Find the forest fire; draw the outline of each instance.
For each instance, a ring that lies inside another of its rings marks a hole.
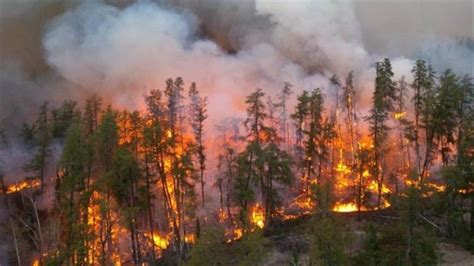
[[[41,41],[36,50],[0,68],[0,92],[11,87],[16,90],[0,95],[6,99],[0,119],[0,179],[2,186],[0,231],[7,232],[5,245],[0,245],[0,255],[7,254],[6,265],[269,265],[276,262],[259,263],[267,256],[291,256],[283,264],[337,265],[356,264],[434,265],[435,250],[428,249],[425,241],[439,239],[468,244],[470,240],[456,239],[474,231],[474,188],[472,184],[474,153],[472,77],[454,68],[442,72],[436,58],[413,60],[400,52],[400,59],[377,58],[387,45],[369,45],[381,50],[374,54],[363,46],[374,39],[363,35],[374,27],[364,27],[354,19],[359,2],[307,1],[290,9],[286,2],[252,1],[240,7],[240,1],[221,1],[216,8],[195,8],[203,4],[186,1],[110,1],[79,2],[68,5],[53,3],[42,11],[53,10],[57,17],[38,27],[9,26],[16,29],[41,28],[42,34],[18,34],[13,37],[32,36]],[[28,22],[44,19],[17,8],[11,16],[24,15]],[[381,249],[393,249],[388,257],[401,260],[385,261]],[[24,63],[35,62],[30,73],[22,73]],[[428,48],[406,45],[422,56]],[[41,60],[23,58],[37,53],[41,55]],[[10,97],[29,101],[9,104]],[[354,250],[345,243],[356,237]],[[12,178],[20,173],[36,178]],[[34,89],[39,94],[23,95]],[[472,40],[465,45],[471,51]],[[0,37],[5,30],[0,24]]]
[[[155,245],[161,249],[163,249],[163,250],[167,248],[169,244],[169,236],[165,236],[161,235],[158,233],[154,233],[153,235],[145,234],[146,236],[151,237],[152,240],[154,244]]]
[[[230,243],[237,240],[241,239],[243,236],[243,229],[241,228],[236,228],[234,229],[228,229],[225,234],[225,241],[226,243]]]
[[[84,186],[89,196],[85,202],[77,201],[79,214],[86,219],[85,234],[94,234],[93,238],[83,239],[88,256],[75,255],[74,260],[92,264],[107,263],[118,265],[125,261],[141,261],[145,255],[160,259],[166,249],[183,253],[183,246],[199,243],[197,231],[201,225],[194,213],[197,206],[205,204],[203,175],[205,167],[204,147],[201,141],[203,116],[196,116],[193,123],[187,128],[184,118],[180,118],[176,94],[181,92],[181,81],[178,77],[176,81],[169,80],[168,105],[176,111],[168,114],[154,109],[163,107],[160,96],[156,91],[147,96],[150,112],[118,113],[103,111],[101,127],[95,129],[98,135],[107,133],[107,123],[116,123],[117,133],[113,148],[116,155],[109,161],[102,162],[109,172],[99,172],[74,186]],[[224,154],[219,154],[219,173],[228,180],[218,182],[221,207],[216,212],[217,221],[226,227],[223,240],[227,243],[242,239],[244,235],[263,229],[272,219],[293,220],[309,215],[316,215],[322,208],[341,213],[375,211],[391,207],[388,196],[394,194],[393,185],[381,179],[384,164],[376,165],[377,145],[367,132],[352,144],[343,140],[342,129],[334,129],[334,136],[319,135],[320,142],[311,143],[310,134],[323,134],[313,127],[318,122],[322,128],[327,127],[322,116],[308,113],[297,129],[308,135],[295,147],[307,153],[298,166],[285,159],[299,154],[290,154],[273,145],[276,138],[271,137],[272,132],[259,132],[265,123],[257,118],[248,120],[260,124],[248,128],[249,134],[246,139],[250,148],[237,152],[236,138],[222,138],[227,149]],[[286,191],[293,196],[277,206],[273,197],[291,183],[278,182],[270,178],[292,178],[298,176],[292,182],[296,185]],[[60,193],[71,189],[66,181],[74,167],[67,165],[65,160],[63,168],[58,173],[58,184]],[[40,186],[37,178],[8,186],[7,194]],[[263,108],[259,101],[263,94],[258,90],[248,98],[253,101],[253,108]],[[322,104],[320,91],[316,90],[306,104]],[[438,192],[446,191],[445,185],[425,181],[425,185]],[[417,182],[408,179],[405,172],[401,177],[406,186],[418,186]],[[115,185],[102,188],[100,184],[107,184],[116,180],[123,182],[127,186]],[[74,187],[64,199],[74,201],[76,192]],[[107,140],[98,138],[98,147],[110,145]],[[204,112],[202,105],[192,105],[195,113]],[[250,200],[247,195],[255,192],[262,197]],[[198,184],[202,185],[200,197],[194,191]],[[399,120],[408,114],[401,113],[393,118]],[[159,223],[155,224],[153,215],[159,215]],[[253,159],[268,151],[267,157]],[[142,218],[136,214],[136,209],[145,214]],[[152,205],[159,206],[158,211],[151,209]],[[193,101],[199,98],[194,90]],[[132,245],[132,251],[126,248],[127,243]],[[159,200],[154,200],[152,194],[156,194]],[[305,121],[315,119],[311,124]],[[138,194],[148,190],[148,194]],[[159,127],[166,125],[165,130]],[[432,193],[423,196],[429,197]]]
[[[41,181],[35,178],[27,178],[29,179],[24,179],[23,181],[11,184],[7,186],[6,185],[5,193],[8,194],[20,192],[23,190],[28,189],[37,188],[41,185]]]
[[[257,204],[251,208],[251,223],[261,229],[263,229],[265,225],[265,220],[264,211],[262,207],[258,204]]]
[[[358,211],[358,209],[357,204],[352,202],[346,203],[338,203],[340,202],[336,203],[334,207],[333,206],[333,211],[338,212],[354,212]],[[365,210],[365,207],[364,209],[361,210]]]

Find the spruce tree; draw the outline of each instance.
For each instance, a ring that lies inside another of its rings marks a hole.
[[[386,145],[389,129],[387,122],[389,118],[389,114],[393,109],[393,105],[396,98],[396,92],[395,83],[392,79],[394,74],[393,75],[391,64],[388,58],[385,58],[381,61],[376,63],[376,71],[375,88],[372,99],[373,106],[367,119],[370,125],[370,133],[373,140],[374,150],[373,148],[374,154],[373,158],[374,162],[372,170],[377,183],[378,196],[377,205],[379,209],[381,206],[382,192],[382,188],[384,181],[384,177],[386,173],[386,164],[385,160],[387,155],[387,145]]]
[[[356,125],[357,118],[355,108],[355,91],[353,83],[353,72],[351,71],[346,78],[345,82],[345,86],[343,87],[342,98],[341,100],[343,105],[344,110],[346,114],[346,118],[347,130],[349,134],[349,140],[351,153],[350,157],[351,161],[351,165],[354,165],[354,160],[356,152],[356,137],[357,123]]]
[[[290,149],[290,133],[288,123],[289,116],[288,113],[288,103],[289,99],[293,92],[292,88],[293,86],[292,84],[288,82],[284,82],[284,84],[283,88],[278,96],[279,101],[277,105],[280,109],[280,134],[282,137],[284,144],[286,144],[286,149],[289,153]]]
[[[83,133],[78,122],[72,123],[67,131],[63,152],[59,166],[61,170],[58,177],[57,198],[58,211],[60,214],[61,241],[59,247],[59,261],[62,263],[82,264],[88,262],[88,240],[93,238],[87,223],[88,220],[82,218],[88,213],[88,197],[85,184],[87,171],[86,166],[86,151],[84,148],[84,142]]]
[[[191,127],[192,127],[196,144],[196,153],[199,165],[199,170],[201,187],[201,191],[202,205],[204,206],[205,202],[204,189],[204,172],[206,168],[205,162],[206,162],[205,148],[204,145],[204,123],[207,118],[207,97],[203,98],[200,96],[198,91],[194,82],[193,82],[189,91],[189,98],[191,102],[190,110],[191,116]]]
[[[37,119],[35,123],[35,128],[34,135],[36,146],[36,152],[33,157],[31,161],[23,168],[28,171],[32,171],[37,172],[41,182],[41,193],[44,191],[45,179],[47,167],[47,160],[51,152],[49,147],[52,139],[51,132],[51,126],[49,110],[47,101],[40,108],[40,112]]]
[[[130,238],[132,246],[132,254],[133,264],[138,265],[141,261],[141,244],[139,240],[138,225],[139,225],[138,220],[143,211],[145,203],[140,196],[140,191],[142,191],[142,174],[140,170],[139,164],[135,157],[134,153],[125,148],[118,148],[114,154],[114,156],[108,181],[108,185],[110,188],[112,194],[121,208],[122,218],[130,233]]]
[[[97,128],[96,136],[97,140],[97,146],[96,144],[100,168],[100,176],[98,181],[99,187],[98,185],[99,192],[101,192],[105,195],[105,199],[101,199],[99,203],[104,205],[100,212],[101,218],[100,226],[101,228],[99,236],[101,245],[101,263],[105,263],[110,262],[113,247],[112,242],[112,230],[113,222],[111,214],[112,205],[111,196],[112,194],[109,186],[107,185],[112,168],[112,166],[114,155],[118,147],[118,128],[116,120],[116,112],[109,106],[102,115],[101,121]]]
[[[307,128],[308,124],[307,122],[309,110],[310,95],[308,91],[303,91],[297,98],[297,104],[295,108],[295,112],[290,116],[294,121],[296,136],[295,150],[296,150],[295,154],[296,156],[297,164],[302,170],[304,172],[305,169],[304,164],[304,141],[305,132]],[[301,173],[304,175],[306,173]]]

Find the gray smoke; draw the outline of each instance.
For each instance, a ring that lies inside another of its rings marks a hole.
[[[68,97],[79,101],[95,92],[119,108],[144,110],[143,95],[150,89],[162,89],[166,78],[181,76],[188,84],[194,80],[203,94],[209,97],[210,126],[226,116],[244,115],[243,97],[259,86],[274,96],[281,88],[285,80],[293,83],[296,92],[322,86],[328,96],[333,95],[326,79],[334,73],[343,78],[350,70],[354,70],[360,106],[365,109],[369,104],[374,75],[373,63],[384,56],[391,57],[397,78],[405,75],[410,82],[410,70],[415,59],[426,59],[439,71],[451,66],[457,73],[467,73],[473,76],[473,47],[467,42],[456,41],[457,37],[473,38],[472,13],[473,3],[469,1],[440,2],[426,1],[332,1],[328,0],[295,2],[248,0],[243,1],[193,0],[175,0],[143,1],[121,0],[113,1],[5,0],[0,3],[0,61],[0,118],[17,134],[23,120],[31,120],[40,104],[47,99],[54,105]]]

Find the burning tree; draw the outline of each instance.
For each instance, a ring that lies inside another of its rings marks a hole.
[[[420,176],[421,181],[423,179],[425,170],[422,169],[422,164],[420,148],[420,129],[424,127],[425,131],[426,145],[432,145],[428,143],[428,134],[427,127],[422,125],[427,123],[430,119],[430,114],[432,109],[433,99],[433,89],[435,84],[434,77],[434,72],[431,66],[427,66],[424,60],[417,60],[415,65],[412,70],[414,77],[413,83],[411,85],[414,92],[412,100],[414,104],[414,110],[415,114],[414,121],[414,136],[416,160],[417,172]]]
[[[119,148],[115,154],[113,159],[109,182],[113,196],[121,208],[121,210],[123,217],[123,221],[130,233],[130,237],[132,246],[132,258],[135,265],[139,263],[142,259],[141,248],[138,231],[138,221],[139,217],[144,210],[146,202],[141,194],[144,188],[142,180],[143,178],[138,162],[131,151],[124,148]]]
[[[388,152],[386,143],[388,135],[389,128],[387,125],[387,121],[389,118],[389,114],[393,109],[393,103],[396,99],[395,88],[396,90],[395,83],[392,79],[393,75],[391,64],[389,59],[385,58],[381,61],[376,63],[376,73],[375,88],[372,99],[373,102],[373,106],[367,119],[370,124],[370,133],[373,139],[374,150],[374,164],[372,170],[377,183],[378,198],[377,203],[378,208],[381,208],[382,192],[382,188],[387,167],[386,160],[387,152]]]
[[[247,138],[247,145],[242,153],[239,154],[235,189],[236,189],[236,199],[240,208],[240,219],[245,226],[247,224],[248,204],[252,201],[255,194],[252,186],[253,182],[258,184],[264,208],[265,217],[264,218],[265,222],[270,221],[275,212],[278,195],[277,191],[274,186],[275,183],[288,184],[291,182],[291,160],[289,154],[278,146],[278,137],[275,128],[267,126],[265,121],[268,119],[268,113],[262,99],[265,95],[260,88],[248,96],[246,102],[248,106],[247,111],[247,117],[245,124],[248,133]]]
[[[216,126],[218,132],[217,169],[212,169],[212,153],[206,155],[205,123],[207,119],[207,98],[202,96],[193,82],[185,97],[183,78],[167,79],[164,90],[152,90],[145,97],[146,111],[114,110],[112,106],[102,109],[102,99],[96,96],[87,99],[81,113],[74,101],[67,101],[51,111],[43,104],[36,122],[25,127],[25,136],[37,152],[28,169],[39,173],[41,183],[36,179],[3,186],[3,194],[9,197],[16,195],[27,196],[24,206],[28,213],[24,215],[12,211],[11,229],[16,243],[23,231],[27,232],[39,256],[35,257],[40,263],[70,264],[155,263],[161,260],[175,264],[186,258],[190,247],[213,222],[227,223],[222,238],[227,242],[243,238],[277,220],[295,219],[308,214],[321,215],[330,221],[330,210],[338,212],[359,212],[380,209],[393,205],[402,209],[399,216],[406,240],[406,254],[412,254],[417,242],[415,229],[425,217],[419,205],[434,194],[427,188],[436,188],[443,196],[446,211],[444,221],[447,235],[453,237],[462,234],[466,223],[459,217],[467,211],[462,201],[469,196],[472,200],[473,124],[472,110],[473,88],[471,78],[458,76],[448,69],[435,79],[433,70],[422,61],[418,61],[413,70],[415,81],[410,85],[414,93],[414,115],[408,112],[407,102],[408,86],[403,78],[396,84],[389,59],[384,59],[376,64],[376,77],[371,109],[368,118],[369,132],[365,135],[358,122],[352,71],[348,75],[343,87],[335,75],[330,79],[336,90],[336,105],[326,112],[326,97],[321,90],[303,91],[298,95],[295,108],[290,117],[294,124],[294,135],[288,127],[288,120],[291,85],[287,82],[279,94],[265,102],[265,93],[259,88],[246,97],[247,115],[245,121],[235,117],[226,119]],[[54,215],[37,207],[39,196],[33,190],[47,179],[50,146],[52,142],[64,144],[61,158],[57,165]],[[212,207],[213,194],[205,195],[205,180],[214,177],[219,201],[218,220],[204,212]],[[439,160],[441,168],[438,175],[444,178],[444,186],[434,183],[429,173]],[[385,196],[393,190],[386,177],[394,177],[398,202]],[[377,207],[370,207],[370,193],[377,193]],[[421,183],[408,179],[410,171],[414,171]],[[296,175],[301,187],[290,189]],[[443,227],[427,221],[442,233]],[[317,241],[326,241],[325,235],[317,235]],[[405,186],[399,190],[399,179],[404,179]],[[389,134],[392,125],[396,125],[396,134]],[[54,234],[57,239],[50,244],[49,236]],[[17,246],[16,253],[20,262],[21,250]],[[240,134],[241,127],[246,129],[246,137]],[[202,202],[196,204],[199,192]],[[471,218],[471,232],[474,231],[474,223]],[[53,233],[46,234],[50,227]]]
[[[298,101],[295,113],[291,116],[295,121],[297,137],[297,144],[302,155],[299,162],[303,170],[302,173],[303,191],[310,197],[310,185],[320,183],[323,176],[325,163],[329,161],[329,147],[332,140],[335,136],[334,126],[334,122],[328,119],[323,119],[324,105],[324,97],[320,89],[316,89],[310,93],[305,91],[298,97]]]

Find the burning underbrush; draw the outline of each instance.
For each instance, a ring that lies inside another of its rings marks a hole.
[[[22,190],[29,189],[36,189],[40,187],[41,185],[41,181],[37,178],[30,177],[17,182],[9,184],[5,184],[1,185],[3,186],[2,190],[3,194],[9,194],[21,192]]]

